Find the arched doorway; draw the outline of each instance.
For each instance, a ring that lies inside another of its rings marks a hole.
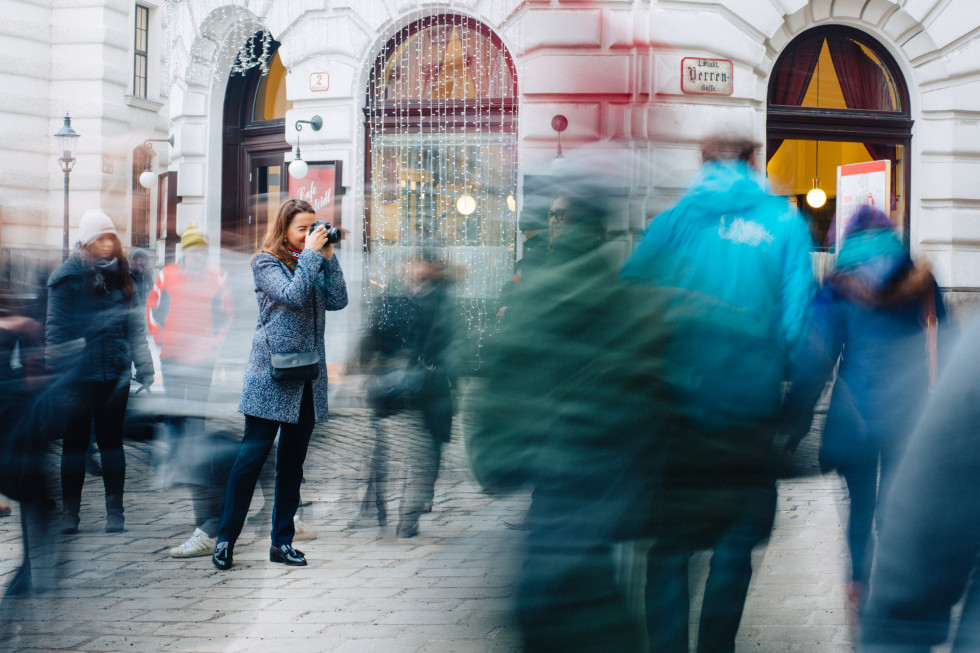
[[[268,71],[264,76],[260,66],[252,67],[243,75],[232,73],[226,89],[223,117],[223,142],[221,211],[222,247],[249,253],[256,251],[260,244],[268,223],[284,196],[284,153],[290,149],[285,137],[285,113],[292,105],[286,98],[285,70],[277,53],[279,42],[271,41]],[[260,50],[263,32],[250,37],[258,44],[250,50]]]
[[[836,239],[836,213],[845,211],[843,199],[838,203],[838,166],[889,160],[890,173],[888,197],[881,209],[888,213],[907,245],[909,228],[910,149],[912,124],[908,90],[896,62],[880,44],[864,32],[844,26],[824,26],[807,31],[792,41],[777,60],[769,82],[767,112],[767,170],[773,189],[795,201],[810,223],[814,240],[822,249],[831,250]],[[807,201],[808,192],[816,186],[824,191],[828,200],[822,207]]]
[[[366,101],[366,206],[364,247],[368,256],[371,287],[378,289],[397,284],[401,265],[419,255],[421,244],[439,247],[444,257],[464,275],[454,287],[476,352],[489,314],[495,311],[500,291],[513,272],[517,178],[517,78],[513,61],[500,39],[488,28],[474,19],[445,13],[415,21],[389,40],[378,55],[371,75]]]

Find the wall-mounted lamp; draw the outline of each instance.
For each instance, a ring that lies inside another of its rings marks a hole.
[[[297,136],[297,143],[294,158],[290,163],[288,167],[288,173],[292,178],[300,179],[304,178],[308,173],[308,164],[302,160],[300,151],[299,140]],[[314,131],[318,131],[322,128],[323,120],[319,115],[315,115],[309,120],[296,120],[295,125],[296,132],[302,131],[302,124],[309,124]]]
[[[558,135],[557,152],[556,156],[549,165],[549,169],[552,174],[559,174],[566,171],[568,164],[566,160],[563,156],[563,152],[561,142],[561,133],[567,129],[569,123],[566,117],[560,114],[554,116],[551,121],[551,128],[556,131]]]
[[[139,183],[143,188],[148,189],[152,188],[156,184],[157,176],[152,170],[152,158],[154,150],[151,142],[167,142],[172,147],[174,143],[174,136],[170,135],[167,139],[149,139],[145,140],[143,145],[147,152],[147,157],[145,170],[139,175]]]
[[[551,121],[551,127],[558,133],[557,153],[556,158],[562,158],[563,156],[561,141],[561,133],[567,129],[568,125],[568,121],[566,117],[560,114],[554,116]]]

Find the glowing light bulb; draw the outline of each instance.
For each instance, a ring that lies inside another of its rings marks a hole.
[[[476,200],[469,193],[458,197],[456,204],[456,208],[459,213],[465,216],[471,215],[476,210]]]
[[[827,197],[825,192],[819,188],[819,179],[814,179],[813,188],[807,193],[806,198],[807,204],[813,208],[821,208],[826,202]]]
[[[147,189],[151,189],[155,184],[157,179],[157,175],[149,170],[147,170],[140,174],[139,179],[139,183],[143,188]]]

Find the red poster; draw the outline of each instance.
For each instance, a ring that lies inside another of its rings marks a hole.
[[[338,196],[340,185],[340,164],[336,162],[308,162],[308,173],[303,179],[289,178],[289,196],[309,202],[314,208],[318,219],[329,221],[333,227],[341,228],[341,214]]]

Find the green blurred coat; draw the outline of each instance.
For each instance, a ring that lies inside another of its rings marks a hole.
[[[661,364],[667,333],[660,317],[657,288],[628,288],[618,280],[618,270],[595,227],[574,223],[564,230],[546,264],[516,289],[498,338],[488,351],[486,387],[472,397],[468,406],[475,418],[472,431],[467,434],[467,451],[473,472],[482,486],[500,489],[530,483],[568,501],[568,507],[590,522],[589,528],[618,537],[636,533],[638,517],[646,523],[650,493],[647,485],[656,474],[661,423],[668,416]]]

